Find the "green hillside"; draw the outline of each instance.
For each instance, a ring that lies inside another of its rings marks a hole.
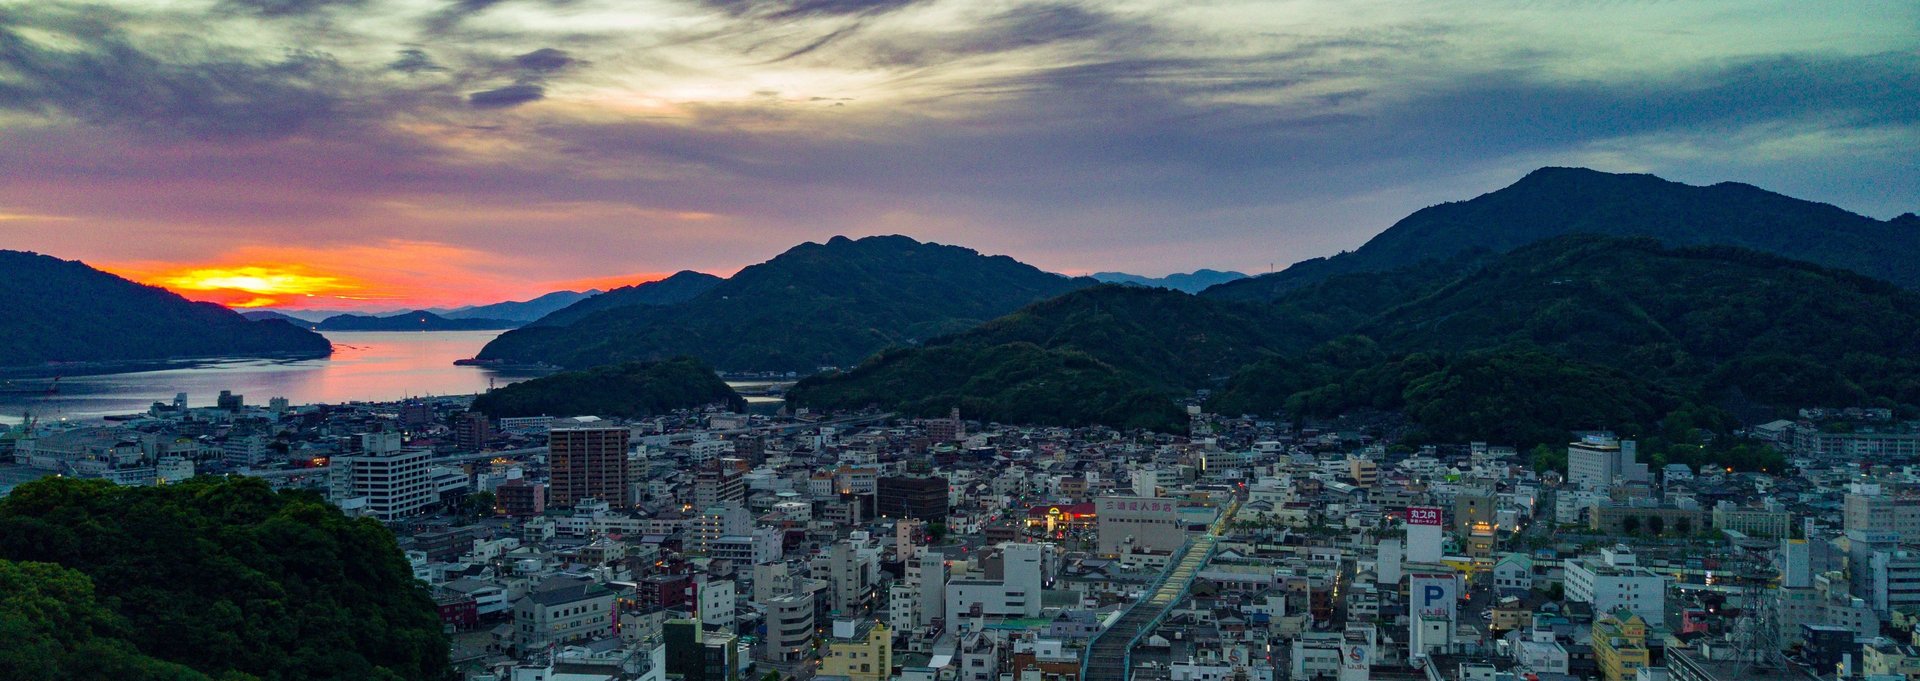
[[[599,366],[580,371],[568,371],[516,383],[476,396],[471,408],[494,418],[546,415],[561,416],[593,415],[624,418],[655,415],[679,409],[722,403],[737,411],[745,411],[745,401],[703,361],[686,357],[657,362],[636,362]]]
[[[725,370],[811,371],[820,366],[849,366],[882,349],[960,331],[1015,309],[1093,283],[1045,272],[1003,256],[985,256],[969,249],[919,242],[898,235],[802,244],[766,262],[745,269],[696,297],[673,305],[621,307],[592,313],[566,326],[537,326],[510,331],[484,347],[477,357],[515,362],[542,362],[575,368],[618,362],[695,356]]]

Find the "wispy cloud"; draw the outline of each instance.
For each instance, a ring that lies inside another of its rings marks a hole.
[[[1207,266],[1253,270],[1355,246],[1407,211],[1493,189],[1535,165],[1575,163],[1775,187],[1884,217],[1915,208],[1920,171],[1907,153],[1920,127],[1920,8],[1894,3],[1823,6],[1735,2],[1534,5],[1521,8],[1316,2],[1106,3],[1046,0],[221,0],[211,5],[107,5],[47,0],[0,9],[0,215],[74,217],[72,221],[8,220],[7,245],[99,260],[232,264],[232,253],[293,242],[305,257],[405,243],[453,244],[511,262],[511,275],[455,258],[444,275],[535,284],[638,272],[731,271],[798,242],[843,233],[903,232],[1010,254],[1056,269],[1162,272]]]

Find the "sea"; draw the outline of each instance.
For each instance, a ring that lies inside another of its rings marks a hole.
[[[247,404],[266,404],[271,397],[285,397],[294,405],[364,401],[396,401],[412,397],[475,394],[540,374],[452,364],[455,360],[472,357],[501,331],[439,331],[435,332],[322,332],[335,345],[332,357],[321,359],[279,360],[242,358],[197,361],[159,370],[126,373],[60,377],[52,394],[0,393],[0,424],[18,424],[29,412],[42,423],[61,421],[98,421],[106,417],[145,412],[154,401],[171,402],[177,393],[186,393],[189,406],[212,406],[223,389],[243,396]],[[749,398],[750,402],[765,403],[767,398]],[[753,384],[741,383],[735,386],[744,390]]]

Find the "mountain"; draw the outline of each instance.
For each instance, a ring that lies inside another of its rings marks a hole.
[[[553,292],[525,301],[511,301],[482,305],[460,307],[440,314],[447,319],[494,319],[524,323],[533,321],[560,309],[602,293],[598,288],[584,292],[568,291]]]
[[[1111,283],[1166,288],[1189,293],[1197,293],[1211,286],[1236,280],[1246,278],[1246,274],[1233,271],[1219,271],[1208,269],[1202,269],[1189,273],[1177,273],[1158,278],[1154,278],[1119,272],[1100,272],[1090,275],[1093,279],[1106,283]]]
[[[287,322],[301,328],[312,328],[313,322],[305,319],[271,310],[243,310],[239,313],[246,319],[255,321],[276,320]]]
[[[1553,239],[1498,255],[1479,253],[1380,274],[1340,275],[1285,292],[1269,304],[1242,303],[1163,290],[1102,286],[1032,305],[966,332],[883,353],[852,369],[804,379],[787,393],[795,405],[834,409],[873,406],[916,414],[937,414],[956,405],[983,418],[1040,423],[1126,425],[1136,414],[1059,403],[1062,391],[1131,404],[1150,422],[1194,389],[1213,388],[1209,408],[1222,413],[1332,416],[1360,409],[1402,411],[1430,438],[1451,441],[1478,439],[1527,444],[1561,441],[1569,430],[1605,428],[1644,434],[1677,422],[1725,433],[1743,418],[1770,418],[1800,406],[1832,404],[1920,407],[1920,295],[1859,274],[1724,246],[1667,247],[1654,240],[1576,235]]]
[[[516,383],[476,396],[471,408],[494,418],[547,415],[562,416],[593,415],[628,418],[654,415],[680,409],[723,403],[735,411],[745,411],[746,403],[711,367],[697,359],[684,357],[658,362],[632,362],[594,367],[586,370],[562,372]]]
[[[1245,369],[1216,394],[1210,406],[1228,412],[1329,415],[1361,407],[1403,410],[1436,438],[1550,442],[1573,429],[1620,428],[1645,432],[1677,414],[1701,424],[1770,418],[1798,407],[1827,404],[1890,406],[1912,411],[1920,402],[1920,294],[1859,274],[1726,246],[1665,247],[1655,240],[1575,235],[1519,248],[1353,328],[1371,348],[1363,356],[1335,361],[1306,356],[1264,360]]]
[[[693,271],[682,271],[661,280],[622,287],[580,300],[538,318],[532,324],[539,326],[566,326],[596,312],[617,308],[640,305],[655,306],[680,303],[704,293],[724,280],[720,277]]]
[[[1168,396],[1228,374],[1243,365],[1271,354],[1271,349],[1310,341],[1293,336],[1261,307],[1207,300],[1169,289],[1103,284],[1039,302],[959,334],[928,340],[923,347],[893,349],[846,372],[832,372],[803,379],[786,394],[792,404],[827,409],[847,409],[875,405],[917,416],[937,416],[956,406],[976,418],[1057,425],[1109,424],[1118,427],[1185,428],[1184,414]]]
[[[1280,272],[1226,283],[1208,289],[1204,295],[1239,300],[1271,299],[1281,292],[1335,275],[1388,271],[1475,250],[1505,252],[1555,236],[1583,233],[1654,238],[1667,245],[1727,245],[1794,258],[1890,281],[1911,289],[1920,288],[1920,268],[1912,265],[1912,254],[1920,251],[1920,219],[1907,216],[1884,222],[1824,204],[1789,197],[1745,184],[1726,182],[1703,187],[1683,184],[1644,174],[1615,174],[1580,168],[1540,168],[1508,187],[1468,200],[1429,207],[1411,214],[1352,252],[1299,262]]]
[[[324,331],[454,331],[507,329],[517,327],[519,323],[507,320],[475,318],[451,319],[423,310],[414,311],[386,316],[377,316],[346,314],[330,317],[318,323],[315,328]]]
[[[617,362],[694,356],[727,370],[811,371],[821,366],[850,365],[884,348],[960,331],[1028,304],[1095,283],[1048,273],[1004,256],[985,256],[966,248],[919,242],[903,236],[877,236],[855,240],[844,237],[799,245],[761,264],[750,266],[699,295],[671,305],[632,305],[593,312],[565,326],[534,325],[506,332],[483,348],[476,359],[512,362],[542,362],[576,368]]]
[[[161,288],[138,284],[80,263],[28,252],[0,250],[0,311],[7,321],[0,325],[0,366],[33,365],[51,361],[74,362],[121,361],[223,356],[327,356],[332,345],[321,335],[280,321],[253,321],[219,305],[189,301]]]

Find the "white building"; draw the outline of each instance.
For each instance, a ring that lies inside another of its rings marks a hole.
[[[1568,482],[1574,487],[1592,490],[1603,490],[1612,486],[1616,481],[1647,482],[1650,478],[1647,466],[1636,461],[1637,446],[1634,441],[1616,439],[1608,435],[1590,434],[1568,446]]]
[[[337,504],[349,499],[364,498],[366,513],[384,522],[391,521],[421,513],[435,501],[435,491],[429,465],[431,454],[429,450],[403,450],[398,448],[397,439],[390,441],[370,433],[363,454],[333,458],[328,467],[329,499]]]
[[[1590,556],[1565,560],[1564,576],[1566,600],[1591,603],[1593,612],[1604,613],[1623,607],[1651,621],[1664,619],[1666,578],[1638,565],[1636,557],[1629,548],[1623,545],[1603,550],[1598,558]]]
[[[968,616],[977,611],[979,615],[990,617],[1035,617],[1041,614],[1042,594],[1052,559],[1052,544],[1009,543],[1003,545],[1003,578],[998,580],[988,579],[955,579],[947,582],[945,610],[950,619]]]

